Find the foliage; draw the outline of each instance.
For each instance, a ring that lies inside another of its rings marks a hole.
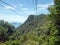
[[[0,22],[0,42],[5,42],[3,41],[9,40],[9,36],[13,34],[14,31],[12,30],[14,30],[14,26],[10,25],[8,22],[4,22],[2,19]]]
[[[15,30],[17,31],[14,31],[14,26],[10,25],[8,22],[0,21],[0,45],[60,45],[60,0],[54,0],[55,5],[50,6],[48,9],[50,13],[50,14],[45,15],[43,14],[36,16],[38,15],[33,16],[35,15],[30,15],[27,20],[26,20],[24,24],[23,24],[19,27]],[[2,40],[1,41],[1,39],[2,39]]]

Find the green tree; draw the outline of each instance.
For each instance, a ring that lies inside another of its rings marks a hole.
[[[50,34],[49,38],[50,42],[49,41],[50,45],[60,45],[60,0],[54,0],[54,3],[55,5],[48,8],[50,12],[50,15],[49,16],[51,20],[51,23]],[[52,42],[52,43],[51,44],[51,42]]]
[[[14,30],[14,26],[13,26],[7,22],[6,22],[2,20],[0,22],[0,42],[3,42],[10,39],[8,38],[13,34]]]

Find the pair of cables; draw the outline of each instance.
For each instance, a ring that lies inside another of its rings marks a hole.
[[[21,12],[25,15],[29,15],[28,14],[21,10],[16,8],[10,4],[7,3],[1,0],[0,1],[0,2],[4,3],[4,4],[9,6],[15,9],[16,10],[12,11],[19,15],[21,15],[21,14],[16,12],[16,11]],[[35,14],[37,15],[37,0],[33,0],[33,6]],[[0,5],[1,5],[1,4],[0,3]]]
[[[15,10],[11,12],[17,13],[15,14],[21,15],[21,14],[17,12],[20,12],[24,14],[24,15],[28,15],[28,14],[21,10],[16,8],[10,4],[7,3],[1,0],[0,1],[1,2],[4,4],[9,6],[10,7],[14,8]],[[1,4],[0,3],[0,5],[1,5]]]
[[[37,0],[33,0],[33,6],[35,14],[37,15],[37,9],[38,11],[37,7],[37,3],[38,4]]]

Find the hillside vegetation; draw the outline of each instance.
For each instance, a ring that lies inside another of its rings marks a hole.
[[[0,21],[0,45],[60,45],[60,0],[54,0],[54,5],[51,6],[49,7],[48,7],[48,10],[49,10],[50,14],[45,15],[45,14],[41,14],[41,15],[30,15],[27,20],[20,26],[17,29],[14,30],[14,26],[12,26],[11,24],[8,23],[3,21]],[[3,22],[1,23],[1,22]],[[16,30],[16,31],[15,31]]]
[[[23,33],[27,33],[35,31],[46,22],[46,15],[40,14],[42,15],[30,15],[27,20],[26,20],[24,24],[23,24],[19,27],[16,29],[19,30],[19,32]]]

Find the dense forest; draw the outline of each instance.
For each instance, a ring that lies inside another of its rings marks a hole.
[[[60,0],[54,0],[54,5],[49,6],[48,9],[50,13],[50,14],[45,15],[47,14],[34,15],[30,15],[28,18],[22,25],[15,29],[15,27],[7,22],[2,20],[0,22],[0,45],[60,45]]]

